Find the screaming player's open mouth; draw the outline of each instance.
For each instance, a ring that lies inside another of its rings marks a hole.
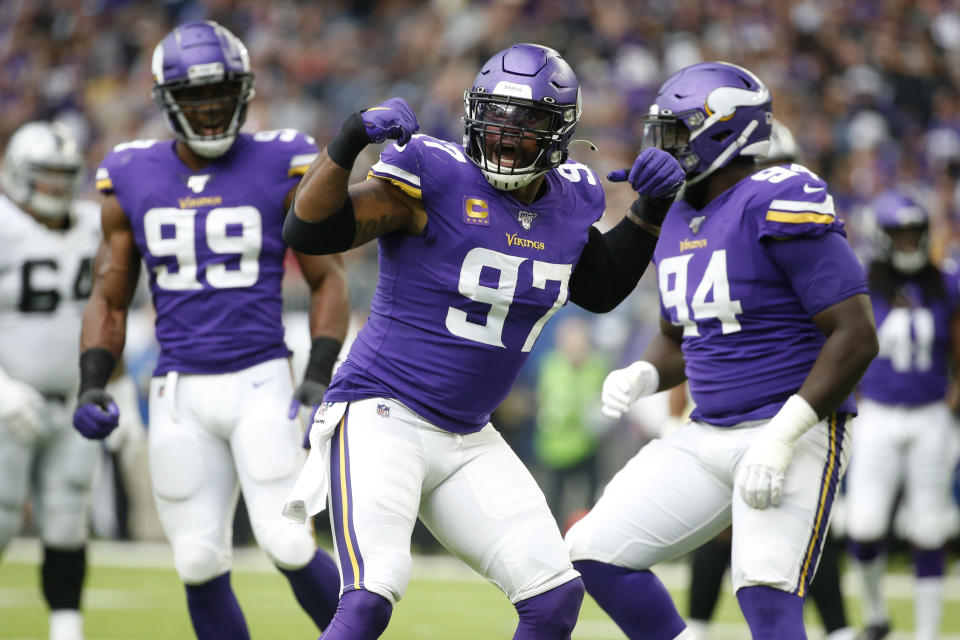
[[[513,143],[504,141],[494,145],[491,160],[495,161],[500,166],[506,168],[513,168],[519,164],[520,151],[518,145]]]

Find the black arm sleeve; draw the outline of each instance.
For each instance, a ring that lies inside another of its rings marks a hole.
[[[570,301],[587,310],[596,313],[610,312],[632,292],[650,261],[657,241],[655,237],[625,217],[621,222],[606,233],[602,233],[594,227],[590,228],[588,241],[572,273],[569,286]]]
[[[283,241],[294,250],[308,255],[323,255],[343,252],[351,248],[356,235],[356,222],[351,198],[347,196],[341,208],[327,219],[317,222],[304,221],[296,215],[292,204],[284,220],[282,234]]]

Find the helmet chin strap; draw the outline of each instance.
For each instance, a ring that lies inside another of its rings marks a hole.
[[[185,139],[184,141],[194,153],[205,158],[216,158],[221,156],[228,151],[236,139],[236,135],[227,137],[216,140],[195,140]]]
[[[923,251],[918,249],[910,252],[896,251],[891,252],[891,264],[899,271],[909,274],[913,274],[919,272],[927,263],[927,254]]]
[[[744,129],[734,142],[729,145],[708,167],[705,171],[685,181],[687,186],[695,184],[701,181],[722,166],[736,153],[745,146],[749,137],[752,133],[759,125],[759,120],[753,120]]]

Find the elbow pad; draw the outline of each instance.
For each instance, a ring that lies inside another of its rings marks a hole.
[[[308,255],[323,255],[343,252],[351,248],[356,236],[356,221],[351,198],[347,196],[341,208],[328,218],[317,222],[304,221],[296,215],[294,205],[291,206],[284,220],[282,235],[284,242],[294,250]]]

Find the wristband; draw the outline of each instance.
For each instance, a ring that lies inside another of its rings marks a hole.
[[[92,347],[83,351],[80,356],[80,383],[79,394],[91,389],[104,389],[116,365],[116,358],[108,349],[101,347]]]
[[[820,421],[817,413],[803,397],[796,394],[790,396],[781,408],[770,421],[765,429],[784,442],[794,443],[813,426]]]
[[[303,379],[329,384],[332,376],[332,370],[343,344],[335,338],[324,336],[320,336],[312,340],[310,356]]]
[[[370,142],[360,112],[356,112],[345,120],[340,131],[326,148],[327,154],[334,163],[346,170],[351,170],[358,155]]]
[[[668,212],[674,201],[674,196],[654,199],[640,196],[630,205],[629,209],[634,215],[638,219],[658,228],[661,226]]]

